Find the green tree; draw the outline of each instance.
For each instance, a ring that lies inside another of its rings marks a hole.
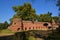
[[[3,24],[3,29],[7,29],[9,25],[7,21],[6,20]]]
[[[15,18],[22,18],[24,20],[33,20],[34,21],[36,16],[35,9],[32,8],[31,4],[27,3],[23,3],[25,4],[21,6],[14,6],[13,9],[16,13],[13,17],[12,19],[11,17],[11,20]]]
[[[0,23],[0,30],[4,29],[3,28],[3,23]]]
[[[59,17],[58,16],[54,16],[52,17],[57,24],[59,21]],[[58,21],[57,22],[57,20],[58,20]]]
[[[38,21],[45,22],[51,22],[51,13],[48,12],[47,14],[40,14],[39,18],[40,20]]]
[[[7,29],[9,25],[7,21],[3,22],[5,23],[0,23],[0,30],[5,29]]]

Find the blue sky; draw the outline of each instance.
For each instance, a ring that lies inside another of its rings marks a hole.
[[[15,13],[13,9],[11,8],[14,6],[22,5],[27,2],[30,3],[31,3],[32,7],[35,8],[37,14],[39,15],[40,14],[47,13],[48,11],[54,13],[51,15],[56,16],[58,15],[58,7],[56,5],[57,1],[55,0],[0,0],[0,22],[8,21],[9,23],[9,19],[12,18]]]

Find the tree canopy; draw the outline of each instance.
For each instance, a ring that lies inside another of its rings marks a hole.
[[[13,6],[13,10],[17,13],[13,16],[12,20],[14,18],[21,18],[23,20],[34,20],[36,16],[35,8],[34,10],[31,5],[32,4],[27,3],[23,3],[25,4],[21,6]]]
[[[52,13],[49,12],[45,14],[40,14],[39,17],[40,20],[38,21],[47,22],[51,22],[52,16],[51,17]]]
[[[60,18],[58,17],[53,16],[52,18],[52,14],[53,13],[49,12],[43,14],[37,15],[35,10],[31,5],[30,3],[24,3],[24,5],[17,6],[13,6],[13,10],[14,10],[16,14],[14,14],[14,15],[11,19],[12,22],[12,19],[17,18],[21,18],[19,19],[25,20],[36,21],[36,20],[42,22],[51,22],[53,18],[56,22],[57,18]],[[58,20],[58,22],[59,22],[59,21]]]

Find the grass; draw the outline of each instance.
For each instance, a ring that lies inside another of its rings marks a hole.
[[[0,36],[3,36],[14,35],[14,34],[11,30],[7,29],[3,29],[5,30],[0,30]]]
[[[0,33],[11,33],[12,31],[8,29],[3,29],[5,30],[0,30]]]
[[[36,39],[32,36],[30,36],[28,40],[34,40]]]

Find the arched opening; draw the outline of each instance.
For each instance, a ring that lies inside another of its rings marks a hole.
[[[39,28],[40,30],[40,27]]]
[[[19,31],[21,29],[19,28],[16,30]]]
[[[47,26],[48,26],[48,23],[45,23],[42,25]]]
[[[37,30],[37,27],[36,28]]]
[[[27,28],[24,29],[27,30]]]
[[[29,27],[29,31],[31,28],[32,27]]]
[[[51,29],[53,27],[49,26],[48,29]]]
[[[33,28],[34,30],[34,27]]]
[[[15,22],[14,24],[16,24]]]

